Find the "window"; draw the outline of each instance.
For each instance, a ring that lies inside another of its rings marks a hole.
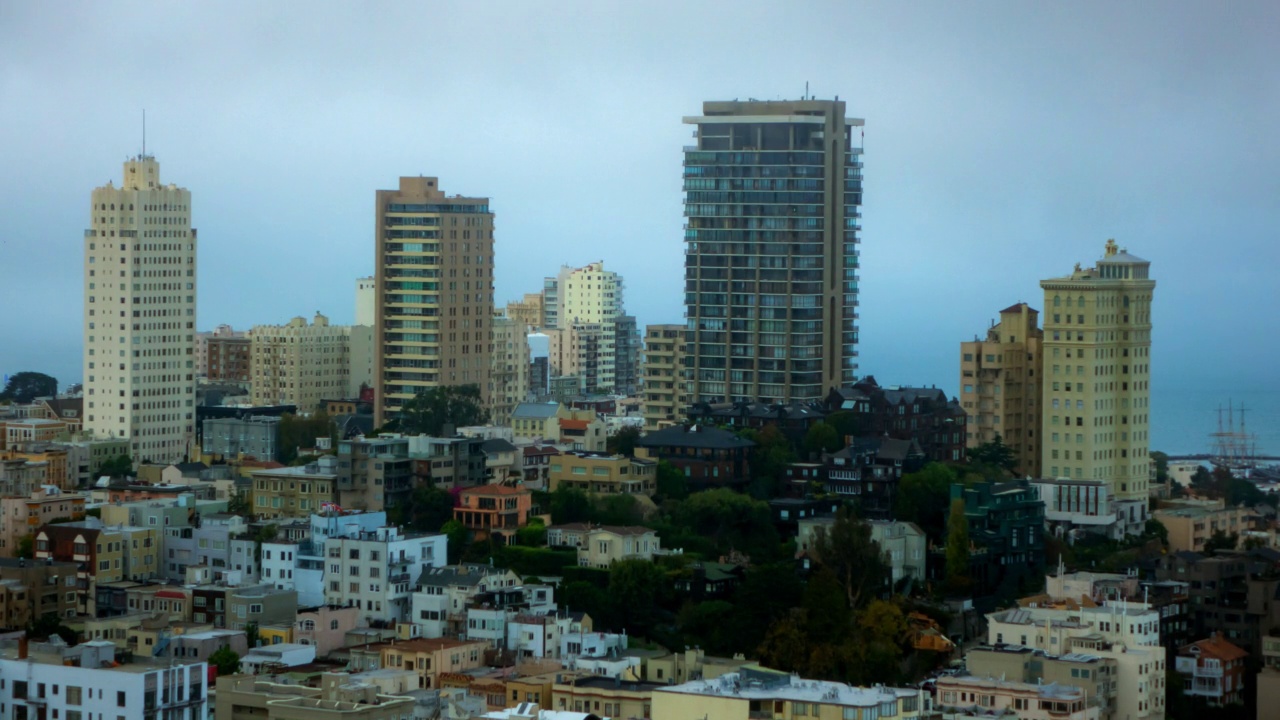
[[[117,707],[126,707],[126,693],[123,691],[117,691]]]

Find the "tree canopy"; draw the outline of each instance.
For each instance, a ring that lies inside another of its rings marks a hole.
[[[962,592],[970,583],[969,573],[970,567],[969,530],[964,501],[958,498],[952,501],[948,523],[948,533],[946,545],[946,580],[954,592]]]
[[[985,464],[1011,471],[1015,469],[1017,462],[1012,448],[1004,443],[1002,438],[998,433],[992,441],[967,449],[966,455],[970,462],[977,464]]]
[[[278,461],[287,465],[298,459],[298,449],[315,448],[317,439],[329,437],[332,447],[336,448],[336,425],[325,412],[321,411],[307,417],[290,414],[282,414],[279,427]]]
[[[0,402],[12,402],[22,404],[31,403],[36,397],[56,397],[58,384],[55,378],[43,373],[31,371],[23,371],[10,376],[6,385],[0,393]]]
[[[423,434],[431,436],[442,436],[445,424],[460,427],[485,424],[488,420],[488,413],[484,408],[480,386],[475,384],[432,387],[420,392],[402,406],[397,421],[399,431],[408,434]]]
[[[636,447],[641,435],[641,429],[632,425],[620,429],[614,434],[608,437],[606,441],[606,449],[611,453],[623,455],[629,457],[634,457]]]
[[[96,472],[98,476],[106,476],[114,478],[119,478],[127,476],[133,472],[133,463],[131,457],[127,455],[118,455],[103,461],[98,467]]]
[[[742,437],[756,443],[749,455],[748,462],[752,477],[750,489],[752,495],[758,498],[765,499],[776,497],[779,493],[786,466],[797,459],[791,442],[775,425],[769,424],[758,431],[748,428],[737,433]]]
[[[819,457],[824,453],[834,453],[841,449],[842,441],[837,431],[833,426],[819,420],[811,426],[804,437],[803,446],[806,453],[811,459]]]
[[[856,611],[865,606],[885,590],[890,577],[890,572],[883,559],[881,548],[871,538],[871,526],[854,516],[850,508],[845,507],[838,512],[834,523],[829,527],[818,526],[812,545],[811,557],[822,571],[830,573],[843,592],[847,607]]]
[[[389,507],[388,516],[392,523],[399,526],[405,526],[416,532],[437,532],[452,518],[455,505],[455,498],[453,494],[440,488],[425,485],[421,485],[414,488],[406,500]]]
[[[211,653],[208,659],[208,663],[216,667],[218,676],[232,675],[238,672],[240,668],[240,656],[227,645]]]
[[[900,481],[898,492],[895,498],[894,517],[900,520],[916,523],[933,542],[941,544],[944,539],[947,513],[950,502],[950,485],[956,481],[955,472],[945,464],[930,463],[914,473],[905,474]]]

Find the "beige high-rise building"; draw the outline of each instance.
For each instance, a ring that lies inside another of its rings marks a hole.
[[[961,404],[969,418],[967,425],[967,447],[973,447],[994,441],[997,436],[1013,450],[1018,473],[1035,478],[1040,477],[1042,379],[1043,375],[1041,346],[1043,334],[1038,325],[1039,312],[1022,302],[1000,311],[1000,320],[987,331],[987,339],[961,343]]]
[[[645,430],[652,431],[677,424],[683,419],[688,400],[682,374],[685,352],[685,326],[674,324],[661,324],[646,326],[644,355],[642,399]]]
[[[351,367],[351,326],[330,326],[327,317],[318,313],[310,325],[303,317],[295,317],[288,324],[280,326],[264,325],[255,326],[250,332],[251,345],[250,360],[252,382],[251,399],[254,405],[296,405],[299,413],[310,414],[320,409],[322,400],[347,397]]]
[[[376,278],[371,276],[358,278],[356,282],[355,305],[355,317],[354,324],[373,327],[375,319],[376,284]]]
[[[493,424],[508,425],[513,409],[520,403],[527,401],[530,390],[530,353],[525,324],[497,314],[493,319],[493,350],[488,393],[490,420]]]
[[[191,192],[173,184],[161,185],[159,162],[145,154],[124,162],[122,186],[109,183],[92,191],[91,227],[84,232],[84,355],[85,429],[100,438],[127,438],[134,461],[172,462],[185,460],[194,436],[196,282],[197,232],[191,225]]]
[[[1149,472],[1149,394],[1151,335],[1151,305],[1155,283],[1149,276],[1150,262],[1132,255],[1108,239],[1104,256],[1091,268],[1076,267],[1069,276],[1040,281],[1044,292],[1044,361],[1043,444],[1041,468],[1048,477],[1107,480],[1126,534],[1140,532],[1147,517]]]
[[[494,314],[493,284],[494,254],[493,234],[494,218],[488,199],[445,195],[435,177],[401,177],[398,190],[377,190],[375,216],[375,260],[377,297],[375,303],[375,417],[379,426],[399,411],[403,403],[421,391],[444,385],[477,385],[483,394],[488,389],[492,347],[490,320]]]
[[[634,319],[625,316],[623,298],[624,282],[616,272],[605,270],[602,260],[579,268],[564,266],[556,277],[545,278],[541,309],[545,330],[561,330],[564,360],[557,364],[553,352],[552,373],[558,376],[579,375],[584,393],[630,392],[634,389],[638,350],[635,344]],[[620,339],[619,333],[630,333]]]
[[[520,301],[509,302],[506,307],[507,317],[532,329],[537,330],[545,326],[544,313],[544,301],[542,293],[526,293]]]

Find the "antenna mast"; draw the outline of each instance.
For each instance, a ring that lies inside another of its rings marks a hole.
[[[142,114],[142,157],[145,158],[146,156],[146,124],[145,109],[143,109]]]

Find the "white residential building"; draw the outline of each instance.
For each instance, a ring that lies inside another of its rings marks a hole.
[[[907,578],[917,583],[923,583],[925,579],[925,554],[927,542],[924,532],[914,523],[899,521],[884,521],[874,520],[869,522],[871,529],[871,539],[879,544],[885,560],[891,571],[894,585]]]
[[[1117,694],[1117,706],[1111,709],[1110,717],[1128,720],[1163,720],[1165,713],[1166,649],[1159,644],[1160,612],[1144,604],[1119,602],[1097,607],[1066,608],[1050,607],[1022,607],[988,614],[988,643],[993,644],[1011,644],[1038,649],[1052,655],[1077,653],[1115,659],[1118,670],[1118,682],[1123,691]]]
[[[385,511],[361,513],[357,512],[317,514],[310,515],[309,532],[305,539],[262,543],[261,570],[262,582],[272,584],[278,589],[297,591],[299,605],[305,607],[325,605],[325,544],[328,539],[342,535],[357,535],[374,532],[387,524]]]
[[[191,193],[186,189],[160,183],[160,166],[153,156],[143,154],[124,162],[122,186],[109,183],[92,191],[90,227],[84,233],[84,429],[97,438],[127,438],[134,461],[177,462],[187,458],[194,436],[197,231],[191,226]]]
[[[412,595],[412,622],[419,637],[434,638],[459,635],[465,631],[467,612],[473,598],[486,592],[517,587],[521,585],[520,577],[508,569],[476,564],[460,564],[429,569],[416,579],[418,589]]]
[[[6,717],[19,718],[113,718],[168,718],[174,720],[205,720],[207,713],[207,662],[187,662],[174,658],[152,659],[140,653],[118,663],[116,644],[98,639],[71,647],[52,643],[28,643],[25,638],[0,650],[0,676],[8,680],[0,684],[0,705],[6,708]]]
[[[357,278],[356,282],[355,305],[355,324],[372,327],[375,323],[376,295],[376,278],[372,276]]]
[[[383,527],[373,531],[347,536],[331,537],[325,541],[325,600],[326,604],[362,607],[366,621],[409,621],[413,590],[421,575],[429,569],[443,567],[447,562],[447,536],[439,534],[425,535],[406,535],[394,527]]]

